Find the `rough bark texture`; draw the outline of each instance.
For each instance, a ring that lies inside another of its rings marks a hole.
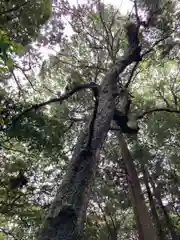
[[[96,168],[100,150],[109,130],[111,121],[113,118],[115,108],[114,99],[114,95],[116,92],[116,88],[118,76],[125,68],[135,60],[135,56],[133,51],[130,51],[127,55],[117,62],[111,70],[107,74],[101,85],[99,96],[99,100],[97,113],[93,129],[93,135],[91,143],[91,150],[89,151],[84,150],[84,142],[86,142],[88,131],[82,135],[80,142],[77,143],[77,146],[68,170],[66,175],[60,188],[58,189],[57,194],[52,204],[48,215],[41,232],[39,235],[38,240],[72,240],[81,239],[81,236],[79,235],[81,226],[78,223],[82,224],[83,214],[85,214],[91,185],[93,181],[96,172]]]
[[[141,188],[137,173],[134,164],[133,160],[128,148],[125,140],[122,134],[119,134],[118,138],[122,155],[125,166],[127,171],[128,177],[128,183],[131,196],[131,199],[133,207],[139,235],[139,239],[142,240],[159,240],[159,238],[152,223],[150,215],[147,208]]]

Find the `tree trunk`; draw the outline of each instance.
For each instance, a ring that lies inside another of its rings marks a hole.
[[[85,145],[89,136],[88,131],[83,134],[79,142],[78,142],[68,170],[60,188],[58,189],[57,194],[51,206],[47,217],[44,223],[41,231],[37,240],[80,240],[81,238],[82,228],[84,216],[89,198],[91,186],[95,175],[99,157],[100,150],[104,142],[110,127],[110,124],[113,118],[115,108],[114,99],[117,87],[117,82],[119,74],[124,71],[125,68],[135,60],[136,54],[131,50],[126,56],[119,60],[107,74],[102,82],[99,94],[97,113],[93,125],[93,131],[90,148],[86,149]],[[137,49],[133,50],[137,52]]]
[[[149,177],[151,185],[153,190],[154,196],[155,196],[160,207],[163,213],[165,221],[167,225],[167,229],[168,228],[171,235],[172,240],[174,240],[178,239],[178,237],[174,229],[174,227],[169,216],[165,206],[163,204],[161,198],[161,194],[158,188],[156,188],[154,182],[152,178],[149,173]]]
[[[119,134],[118,137],[119,142],[122,155],[125,166],[127,171],[128,177],[128,183],[131,196],[132,206],[133,206],[135,218],[140,240],[159,240],[159,238],[156,232],[154,227],[149,213],[146,205],[145,202],[138,177],[134,164],[132,157],[127,146],[127,144],[122,134]]]
[[[143,174],[143,177],[147,192],[149,200],[151,210],[154,221],[156,225],[157,231],[159,235],[159,239],[161,240],[165,240],[166,239],[165,235],[163,231],[163,228],[158,215],[156,209],[156,208],[152,194],[149,186],[148,179],[147,170],[144,165],[141,164],[141,170]]]
[[[179,187],[180,183],[179,185],[180,181],[180,179],[176,173],[176,171],[175,170],[171,170],[172,172],[171,176],[170,174],[172,181],[173,179],[174,185],[173,183],[174,189],[173,193],[170,194],[174,195],[175,194],[178,200],[178,204],[180,204],[180,194]]]

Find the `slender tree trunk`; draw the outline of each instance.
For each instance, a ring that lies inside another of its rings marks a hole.
[[[124,71],[124,69],[136,59],[136,55],[137,49],[131,50],[124,57],[117,62],[107,74],[101,85],[98,102],[98,107],[93,126],[91,126],[91,134],[93,130],[93,133],[90,140],[91,146],[86,147],[88,138],[89,141],[89,129],[81,138],[77,145],[67,172],[63,181],[51,206],[47,217],[44,223],[41,231],[37,240],[80,240],[81,238],[83,216],[86,213],[87,203],[89,199],[91,185],[95,175],[99,157],[100,150],[109,130],[111,121],[113,119],[115,107],[114,100],[117,88],[117,82],[119,74]]]
[[[159,239],[161,240],[165,240],[166,239],[165,235],[163,231],[163,228],[158,215],[156,209],[156,208],[152,194],[149,186],[148,179],[147,170],[144,165],[141,164],[141,170],[143,174],[143,177],[147,192],[149,200],[151,210],[154,221],[156,225],[157,231],[159,235]]]
[[[174,229],[174,227],[170,218],[167,211],[165,206],[163,204],[161,198],[161,194],[158,188],[156,188],[154,182],[152,178],[149,173],[149,177],[151,185],[153,190],[154,196],[155,196],[160,207],[163,213],[165,221],[166,221],[167,227],[168,228],[172,238],[172,240],[177,240],[178,238],[178,237]]]
[[[149,213],[146,205],[145,202],[138,177],[134,164],[132,157],[127,146],[127,144],[122,134],[119,134],[118,137],[119,142],[122,155],[125,166],[127,171],[129,181],[129,188],[131,196],[131,199],[134,211],[136,222],[140,240],[159,240],[159,238],[154,227]]]
[[[180,178],[177,176],[176,171],[172,170],[171,169],[172,172],[171,177],[174,183],[173,185],[175,190],[174,191],[172,194],[172,195],[176,194],[177,199],[178,197],[178,202],[180,205],[180,193],[179,188],[180,182]]]

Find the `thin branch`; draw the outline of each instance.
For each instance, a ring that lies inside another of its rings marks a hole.
[[[108,43],[111,47],[109,36],[109,32],[107,27],[104,21],[103,16],[101,11],[101,7],[100,4],[101,6],[100,0],[98,6],[99,4],[98,8],[99,7],[98,11],[99,9],[99,14],[101,22],[105,31],[107,36],[105,38],[107,42],[107,45]]]
[[[115,220],[114,222],[114,220],[111,213],[109,213],[108,216],[110,217],[112,224],[114,230],[112,235],[114,236],[114,233],[117,238],[117,236],[118,227],[115,225],[117,225]],[[114,218],[115,218],[115,217],[114,216]]]
[[[159,96],[161,100],[162,99],[166,104],[167,108],[171,107],[170,106],[169,102],[168,101],[165,97],[163,93],[160,88],[159,86],[157,89],[157,90],[159,94],[158,98]]]
[[[4,233],[7,237],[8,235],[12,237],[16,240],[18,240],[18,238],[17,238],[10,232],[9,231],[2,228],[0,228],[0,232]]]
[[[16,63],[14,66],[14,67],[19,69],[23,72],[27,72],[33,69],[31,67],[30,65],[28,68],[24,68],[20,66]]]
[[[16,66],[19,70],[20,69],[23,74],[29,83],[31,87],[35,92],[36,90],[33,85],[27,74],[26,74],[24,69],[19,66],[18,67]]]
[[[112,57],[112,61],[113,59],[112,53],[113,55],[113,39],[112,34],[110,30],[108,29],[104,20],[103,17],[101,10],[101,3],[100,0],[98,6],[99,4],[98,8],[99,7],[98,11],[99,9],[99,14],[102,25],[104,30],[105,30],[106,36],[103,36],[105,40],[107,45],[107,49],[110,56],[112,56]],[[111,37],[112,39],[110,39],[110,35]]]
[[[31,154],[30,154],[27,152],[20,150],[9,147],[6,146],[2,144],[2,148],[4,148],[4,149],[18,153],[20,153],[26,156],[31,157],[35,157]]]
[[[89,47],[91,48],[91,44],[92,44],[90,40],[87,35],[89,35],[93,40],[95,43],[95,39],[98,43],[100,43],[100,39],[92,34],[88,31],[84,30],[87,28],[88,27],[84,25],[86,24],[82,21],[80,14],[79,15],[79,19],[81,22],[83,31],[84,31],[84,35],[82,36],[84,36],[86,40],[90,45]],[[69,23],[75,33],[80,34],[81,32],[75,25],[66,18],[65,18],[68,23],[68,25]],[[99,34],[96,28],[95,27],[93,20],[94,19],[91,19],[90,15],[89,17],[92,21],[93,27],[94,25],[93,31],[94,29],[97,33],[97,35]]]
[[[122,34],[123,33],[123,29],[119,28],[115,34],[114,33],[114,38],[115,40],[117,36]]]
[[[178,95],[179,90],[178,90],[175,92],[176,89],[175,84],[179,75],[180,72],[178,71],[175,77],[171,82],[170,87],[170,91],[172,95],[175,106],[178,106],[178,101],[179,103],[178,96],[175,94],[177,93]]]
[[[64,134],[68,132],[69,132],[69,131],[73,126],[75,122],[73,121],[71,121],[69,125],[66,129],[67,130],[64,130],[63,134],[64,132]]]
[[[149,27],[150,24],[153,17],[157,15],[158,15],[163,12],[164,9],[165,11],[165,7],[171,2],[169,1],[167,1],[164,5],[163,7],[160,7],[155,10],[155,11],[150,10],[149,14],[150,14],[148,18],[146,23],[144,24],[146,25],[142,24],[143,25],[145,26],[143,27]]]
[[[30,1],[30,0],[29,1],[22,3],[24,4],[18,5],[12,8],[2,12],[0,12],[0,16],[4,15],[8,13],[10,13],[18,10],[22,7],[31,2]]]
[[[112,231],[110,226],[106,215],[104,210],[101,205],[98,197],[97,194],[95,194],[96,196],[95,195],[97,203],[100,210],[102,214],[104,220],[109,233],[111,234],[109,235],[112,235]]]
[[[117,40],[115,44],[115,41],[116,40],[113,36],[112,31],[113,33],[112,28],[114,24],[115,20],[115,18],[116,16],[119,11],[120,10],[117,10],[112,17],[111,22],[110,24],[107,28],[109,32],[112,42],[110,46],[112,54],[111,54],[112,56],[111,57],[113,62],[115,62],[117,53],[119,49],[119,47],[117,50],[118,45],[117,47]]]
[[[180,114],[180,110],[175,109],[161,108],[154,108],[156,109],[152,109],[144,112],[140,115],[139,114],[138,119],[142,119],[145,115],[150,114],[154,112],[167,112],[176,113]]]
[[[109,29],[111,30],[113,26],[115,22],[116,15],[118,14],[119,10],[117,10],[112,17],[112,20],[110,24]],[[113,37],[112,32],[113,31],[110,31],[112,37]]]
[[[153,44],[151,48],[144,52],[141,56],[142,58],[154,50],[155,49],[153,48],[161,42],[168,38],[170,35],[168,35],[158,40]],[[170,32],[173,33],[173,32],[174,31]]]
[[[15,73],[14,75],[14,71],[9,68],[9,70],[11,73],[14,79],[19,90],[19,92],[23,92],[23,91],[19,82],[17,79]]]
[[[9,71],[11,72],[14,79],[17,85],[19,92],[19,99],[21,97],[21,93],[22,95],[24,100],[25,100],[24,91],[21,86],[21,85],[18,80],[14,72],[14,70],[11,70],[9,67]]]
[[[49,92],[50,93],[54,95],[56,93],[54,91],[49,88],[44,84],[43,83],[43,88]]]

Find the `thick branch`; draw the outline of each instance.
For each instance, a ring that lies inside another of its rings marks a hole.
[[[44,106],[48,105],[52,103],[59,102],[60,104],[65,100],[67,99],[75,93],[84,89],[92,88],[96,88],[97,90],[97,84],[93,83],[87,83],[89,84],[85,84],[79,85],[74,88],[70,91],[60,97],[56,98],[53,98],[47,101],[37,104],[35,104],[25,110],[21,113],[14,119],[12,124],[15,125],[18,120],[24,115],[33,110],[35,110],[35,111],[40,108]]]
[[[136,70],[138,66],[139,62],[136,62],[132,70],[127,82],[124,87],[127,88],[128,88],[130,84],[135,71],[136,71]]]

